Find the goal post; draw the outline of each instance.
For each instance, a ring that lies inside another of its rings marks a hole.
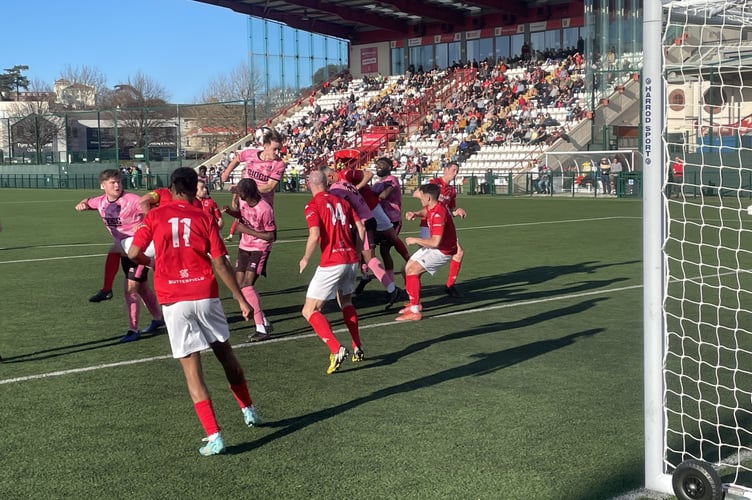
[[[662,51],[646,49],[662,47],[662,19],[663,9],[660,1],[643,2],[643,68],[641,82],[641,96],[643,179],[643,313],[644,328],[643,355],[644,371],[643,392],[644,406],[645,486],[649,489],[666,493],[671,492],[671,481],[664,462],[665,450],[663,407],[664,386],[663,381],[664,328],[662,308],[665,275],[662,251],[665,214],[662,197],[662,187],[664,183],[663,114],[664,107],[663,86]]]
[[[752,205],[752,23],[752,4],[722,0],[667,0],[643,3],[643,35],[644,59],[641,84],[643,179],[643,256],[645,485],[648,489],[676,494],[679,499],[732,498],[752,498]],[[709,493],[700,496],[697,488]]]

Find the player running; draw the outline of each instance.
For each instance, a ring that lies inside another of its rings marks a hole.
[[[229,343],[229,328],[221,305],[215,273],[220,277],[238,303],[243,317],[248,320],[251,309],[238,288],[226,255],[226,250],[215,221],[192,203],[197,191],[197,173],[192,169],[183,166],[172,173],[170,183],[174,199],[149,212],[134,237],[129,253],[130,258],[143,263],[149,261],[142,251],[153,241],[155,249],[155,288],[164,312],[173,357],[180,360],[196,414],[207,436],[204,440],[208,443],[199,449],[200,455],[207,456],[223,453],[225,448],[201,367],[201,351],[210,348],[222,365],[231,391],[239,404],[246,425],[252,427],[260,423],[248,390],[244,372]]]

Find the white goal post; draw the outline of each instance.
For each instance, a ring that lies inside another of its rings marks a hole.
[[[752,130],[752,5],[745,1],[711,0],[666,0],[644,2],[642,96],[643,220],[645,485],[648,489],[674,494],[681,499],[752,498],[752,206]]]

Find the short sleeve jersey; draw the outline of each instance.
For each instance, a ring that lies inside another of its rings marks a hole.
[[[258,204],[252,207],[244,202],[240,204],[241,222],[257,232],[270,232],[276,230],[276,226],[272,207],[263,198]],[[249,251],[269,251],[273,243],[247,234],[242,234],[238,249]]]
[[[107,195],[102,195],[88,199],[86,203],[89,208],[97,210],[105,225],[115,241],[119,242],[128,237],[133,235],[144,217],[140,204],[140,197],[134,193],[123,192],[120,197],[111,202],[107,199]]]
[[[243,178],[250,178],[254,180],[259,187],[266,186],[270,180],[278,182],[282,180],[286,166],[284,162],[278,158],[271,160],[261,160],[260,155],[262,150],[256,149],[244,149],[239,154],[239,161],[245,165],[242,175]],[[266,193],[261,193],[262,198],[265,199],[273,208],[274,191]]]
[[[221,212],[216,202],[212,198],[208,197],[209,198],[202,198],[200,201],[203,211],[212,217],[219,220],[222,216]]]
[[[150,193],[152,198],[157,204],[172,201],[172,194],[169,188],[158,188]]]
[[[329,267],[337,265],[357,263],[359,259],[353,234],[354,222],[360,220],[357,214],[347,201],[328,192],[319,192],[311,199],[305,207],[305,215],[308,228],[319,227],[320,231],[320,246],[321,252],[320,267]]]
[[[386,198],[379,201],[384,211],[392,222],[399,222],[401,219],[401,211],[402,197],[400,184],[398,179],[394,175],[389,175],[384,178],[373,186],[373,191],[378,194],[379,194],[389,187],[393,188],[386,197]]]
[[[453,255],[457,253],[457,241],[456,230],[454,225],[452,216],[447,207],[438,202],[432,209],[427,209],[427,217],[430,236],[441,235],[441,240],[437,248],[442,253],[448,255]]]
[[[450,216],[456,209],[456,198],[457,194],[455,188],[444,181],[444,178],[431,178],[428,182],[439,186],[440,192],[438,201],[449,209]],[[420,225],[424,226],[428,225],[425,218],[421,220]]]
[[[214,275],[211,260],[227,254],[226,248],[219,232],[216,221],[197,207],[181,200],[169,201],[148,212],[141,227],[136,231],[133,244],[144,249],[153,241],[155,250],[154,285],[159,304],[170,304],[183,301],[198,300],[218,297],[218,285]]]
[[[329,192],[333,195],[346,200],[356,212],[361,220],[365,221],[373,217],[372,212],[365,200],[357,189],[350,183],[342,181],[338,181],[329,186]]]

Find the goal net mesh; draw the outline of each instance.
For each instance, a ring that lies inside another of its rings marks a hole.
[[[663,253],[665,268],[663,317],[665,326],[664,388],[665,461],[669,472],[686,459],[698,459],[714,465],[724,465],[724,481],[752,487],[752,208],[748,214],[752,184],[752,9],[744,2],[693,0],[664,2],[663,73],[666,100],[664,125],[665,153],[663,200],[666,214]]]

